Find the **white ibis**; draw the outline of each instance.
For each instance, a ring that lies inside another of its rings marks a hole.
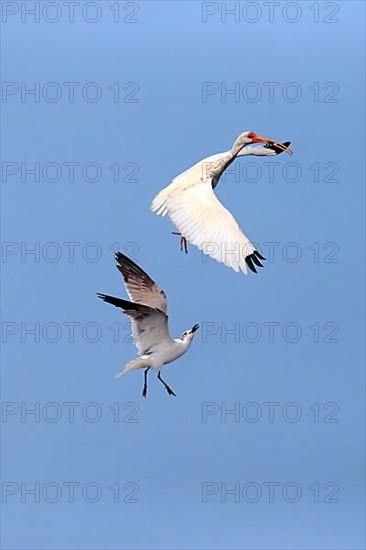
[[[247,266],[256,273],[256,266],[263,267],[260,260],[266,260],[257,250],[241,229],[233,216],[220,202],[213,191],[223,173],[236,158],[248,155],[264,156],[275,155],[285,152],[293,154],[289,148],[290,142],[280,143],[274,140],[259,136],[253,132],[243,132],[237,139],[229,151],[213,155],[202,160],[175,178],[170,185],[163,189],[154,199],[151,205],[151,210],[162,216],[168,215],[178,229],[181,236],[181,251],[184,246],[187,253],[187,241],[196,246],[206,254],[232,268],[237,272],[241,271],[247,275]],[[254,143],[263,143],[265,146],[255,146]]]
[[[174,361],[187,352],[199,326],[195,324],[191,329],[185,331],[180,338],[172,339],[168,327],[167,302],[165,293],[157,285],[142,269],[126,256],[117,251],[116,257],[117,267],[123,276],[126,289],[131,301],[125,300],[104,294],[98,293],[98,297],[106,302],[122,309],[131,319],[133,339],[138,351],[138,357],[127,364],[122,372],[118,373],[117,378],[131,370],[144,369],[144,378],[143,397],[147,396],[147,374],[151,368],[158,371],[157,377],[163,384],[169,395],[176,395],[161,377],[160,373],[163,366]]]

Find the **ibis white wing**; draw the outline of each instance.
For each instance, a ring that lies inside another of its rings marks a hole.
[[[164,216],[168,214],[167,203],[168,198],[173,191],[184,190],[192,185],[196,185],[196,184],[206,180],[207,178],[206,174],[211,165],[225,157],[226,152],[213,155],[202,160],[174,178],[170,184],[159,192],[157,196],[153,200],[151,206],[151,210],[159,215]]]
[[[232,214],[223,206],[214,193],[213,188],[217,185],[223,161],[227,158],[228,152],[224,152],[205,158],[175,178],[170,185],[163,189],[154,199],[151,206],[151,210],[162,216],[168,215],[187,241],[196,246],[206,254],[237,271],[247,274],[247,266],[256,273],[256,266],[263,267],[259,260],[264,258],[258,252],[239,226]]]
[[[240,270],[247,275],[247,267],[245,258],[254,252],[255,248],[248,238],[242,231],[234,217],[222,204],[213,193],[211,177],[205,181],[199,180],[194,183],[192,182],[184,188],[174,189],[169,195],[166,201],[166,208],[169,216],[182,234],[187,240],[208,255],[238,272]]]

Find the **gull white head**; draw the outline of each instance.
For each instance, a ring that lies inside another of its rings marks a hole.
[[[193,340],[195,333],[199,328],[199,324],[195,324],[192,328],[186,331],[181,335],[180,339],[184,342],[192,343],[190,342]]]
[[[268,138],[260,136],[253,132],[245,132],[240,134],[236,140],[233,145],[233,149],[241,149],[247,145],[253,143],[263,143],[277,146],[279,148],[290,155],[293,154],[291,150],[283,144],[275,140]]]

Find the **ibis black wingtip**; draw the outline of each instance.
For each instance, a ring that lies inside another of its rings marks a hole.
[[[263,265],[256,256],[254,253],[251,257],[252,260],[256,266],[260,267],[264,267]]]
[[[250,255],[245,258],[245,262],[246,262],[249,268],[252,272],[257,273],[257,271],[254,265],[253,266],[252,255]]]
[[[265,261],[266,259],[265,257],[260,254],[256,249],[253,253],[253,255],[257,256],[260,259]]]
[[[265,260],[266,260],[259,252],[255,250],[253,253],[245,257],[245,261],[247,265],[252,272],[257,273],[257,271],[255,265],[259,267],[264,267],[262,263],[258,259]]]

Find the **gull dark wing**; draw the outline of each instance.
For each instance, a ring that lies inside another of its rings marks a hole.
[[[122,309],[126,314],[134,318],[140,315],[147,315],[153,313],[154,309],[148,306],[137,303],[135,303],[116,297],[99,293],[97,293],[97,296],[104,301]]]
[[[167,306],[166,295],[150,277],[145,271],[129,258],[120,252],[117,252],[115,257],[117,264],[117,268],[123,276],[126,288],[130,298],[135,303],[143,304],[152,308],[157,308],[167,314]]]
[[[158,309],[141,304],[132,302],[108,295],[97,293],[98,297],[104,301],[122,309],[124,313],[131,318],[133,338],[140,355],[153,351],[154,346],[158,345],[165,341],[172,341],[168,329],[168,319],[165,313]]]

